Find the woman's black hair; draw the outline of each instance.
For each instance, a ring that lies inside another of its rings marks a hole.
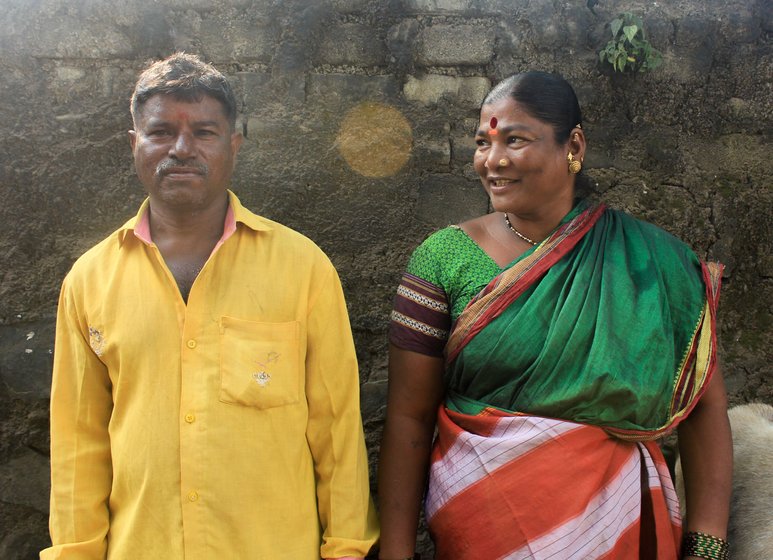
[[[508,96],[515,100],[529,115],[553,127],[556,142],[562,143],[569,139],[572,129],[582,124],[582,115],[576,95],[571,85],[560,75],[539,71],[530,71],[510,76],[497,84],[489,93],[484,100],[481,106],[487,105],[500,100]]]

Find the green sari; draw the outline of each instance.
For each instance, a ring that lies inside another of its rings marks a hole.
[[[468,306],[454,324],[447,346],[447,407],[458,412],[475,415],[487,407],[598,426],[625,439],[654,439],[675,426],[692,408],[708,382],[715,365],[715,316],[721,269],[719,264],[702,264],[683,242],[654,226],[601,206],[588,208],[581,204],[564,219],[553,235],[522,256],[487,286]]]

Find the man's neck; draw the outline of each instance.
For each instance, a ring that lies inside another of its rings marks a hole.
[[[199,209],[182,211],[176,208],[171,213],[164,204],[153,205],[153,200],[151,199],[148,212],[152,240],[160,252],[180,291],[183,300],[187,303],[189,294],[198,275],[223,234],[225,220],[228,209],[228,200],[226,195],[221,203],[211,204]]]
[[[171,208],[167,205],[155,203],[152,197],[149,204],[148,213],[151,237],[156,244],[163,245],[167,241],[186,241],[191,244],[212,243],[213,247],[222,234],[224,223],[228,208],[228,198],[226,194],[220,201],[198,208]]]

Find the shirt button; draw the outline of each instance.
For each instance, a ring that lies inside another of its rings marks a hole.
[[[194,422],[196,418],[194,414],[190,413],[189,413],[185,415],[185,421],[188,423],[192,423]]]
[[[187,346],[192,349],[196,347],[197,346],[197,342],[195,340],[191,339],[187,341]]]
[[[199,497],[197,493],[198,492],[192,491],[188,493],[188,500],[191,502],[195,502],[197,501]]]

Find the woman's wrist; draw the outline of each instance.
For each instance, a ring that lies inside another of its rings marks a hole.
[[[701,532],[694,531],[690,531],[684,534],[682,553],[683,557],[691,557],[700,558],[708,560],[729,560],[729,549],[728,542],[721,538]]]

